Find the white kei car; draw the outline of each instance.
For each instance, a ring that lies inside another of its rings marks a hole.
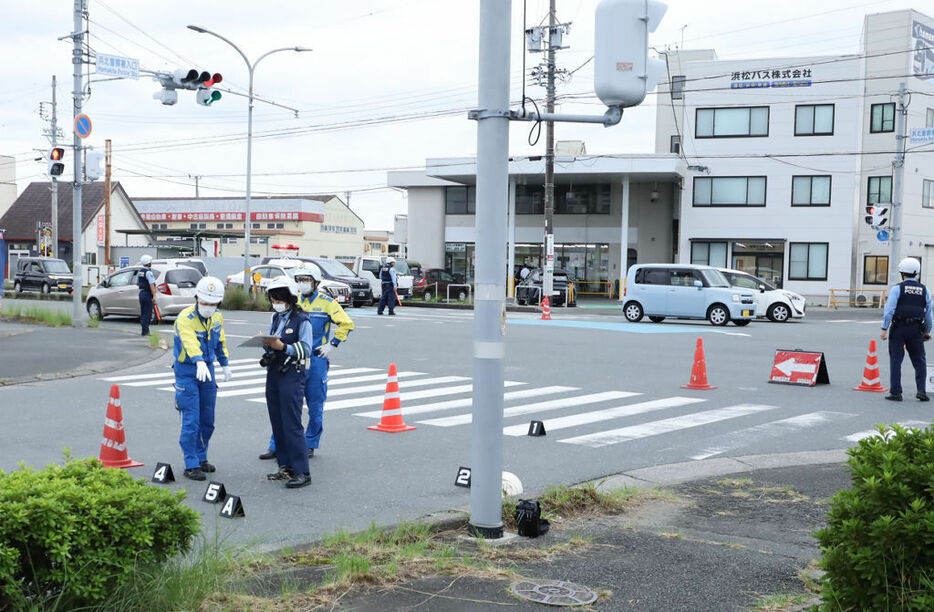
[[[732,269],[717,268],[725,276],[732,286],[753,290],[756,296],[757,302],[756,313],[758,317],[766,317],[772,321],[779,322],[785,322],[792,318],[797,319],[804,318],[806,311],[806,301],[804,297],[797,293],[777,288],[769,283],[746,272]]]

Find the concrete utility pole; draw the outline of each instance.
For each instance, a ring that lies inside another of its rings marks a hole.
[[[502,494],[505,325],[505,282],[503,272],[506,261],[505,245],[507,236],[509,114],[511,1],[480,0],[479,68],[478,91],[477,184],[475,230],[476,240],[476,301],[474,313],[473,378],[473,396],[471,438],[470,531],[475,535],[491,538],[502,538]]]
[[[900,248],[902,228],[903,181],[906,133],[906,119],[907,109],[905,103],[906,89],[903,81],[899,87],[895,118],[896,122],[896,155],[893,164],[891,227],[889,267],[889,274],[890,284],[896,283],[898,278],[897,266],[900,259]]]
[[[83,286],[81,261],[83,252],[82,237],[82,188],[83,172],[81,139],[74,129],[73,142],[73,165],[74,169],[73,196],[73,247],[72,251],[73,267],[73,326],[78,327],[83,323],[82,308],[82,290]],[[73,45],[73,84],[74,116],[75,120],[81,112],[84,93],[82,69],[84,65],[84,33],[83,22],[87,9],[87,0],[74,0]]]
[[[553,225],[554,205],[554,120],[546,120],[546,139],[544,197],[544,267],[542,294],[541,298],[548,297],[550,303],[553,290],[554,248],[554,229]],[[553,43],[553,36],[556,24],[556,9],[555,0],[550,0],[549,13],[549,26],[547,38],[547,62],[546,103],[546,113],[553,114],[555,107],[555,51]]]

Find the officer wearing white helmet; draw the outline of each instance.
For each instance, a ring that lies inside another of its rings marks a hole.
[[[137,273],[137,283],[139,290],[141,336],[148,336],[150,332],[149,328],[153,317],[154,301],[156,293],[155,279],[151,271],[152,258],[149,254],[145,254],[140,257],[139,265],[145,268]]]
[[[199,280],[196,287],[196,303],[180,312],[175,323],[174,356],[173,368],[175,373],[176,407],[181,417],[181,432],[179,441],[184,457],[185,466],[184,475],[190,479],[202,481],[206,479],[205,472],[214,472],[217,468],[207,461],[207,449],[214,430],[215,410],[217,387],[214,365],[215,360],[223,367],[223,382],[229,382],[232,377],[228,362],[229,356],[223,324],[223,315],[216,310],[224,295],[224,284],[216,277],[208,276]]]
[[[891,387],[886,399],[894,401],[902,401],[901,367],[906,349],[914,368],[917,391],[916,398],[921,401],[929,401],[926,391],[926,356],[923,342],[931,338],[932,324],[932,298],[927,288],[917,280],[920,270],[920,263],[916,258],[907,257],[900,262],[897,269],[901,276],[902,282],[892,287],[885,305],[881,336],[882,340],[889,339]]]
[[[392,257],[387,257],[380,271],[381,289],[381,296],[377,311],[377,315],[383,315],[384,308],[388,307],[389,315],[394,315],[394,309],[397,304],[397,291],[398,283],[396,273],[394,268],[396,260]]]
[[[313,339],[312,326],[307,315],[299,305],[299,290],[295,282],[287,276],[281,276],[272,280],[267,289],[267,295],[274,311],[271,322],[269,334],[277,338],[264,342],[266,352],[259,363],[267,368],[266,391],[267,408],[274,439],[279,470],[267,476],[268,480],[286,480],[286,488],[300,488],[310,484],[309,463],[301,417],[309,359],[313,353]]]
[[[326,399],[329,364],[328,354],[348,338],[349,333],[354,329],[354,323],[337,302],[326,293],[317,290],[321,280],[320,270],[313,264],[305,264],[293,272],[299,294],[297,303],[307,315],[311,325],[313,337],[311,346],[313,350],[309,361],[304,393],[309,412],[309,418],[305,433],[305,441],[309,458],[313,457],[315,450],[319,448],[320,440],[323,430],[323,412]],[[275,436],[270,438],[268,450],[260,455],[259,459],[274,459],[277,455]],[[331,337],[332,324],[338,326]]]

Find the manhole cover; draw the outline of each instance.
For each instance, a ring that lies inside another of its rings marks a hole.
[[[576,606],[587,605],[597,600],[598,596],[594,591],[584,586],[568,582],[549,580],[539,580],[535,581],[524,581],[513,583],[511,587],[512,592],[518,596],[537,603],[558,606]]]

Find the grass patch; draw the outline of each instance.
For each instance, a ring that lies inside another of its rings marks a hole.
[[[151,348],[155,349],[160,347],[160,341],[161,337],[158,332],[153,331],[147,337]]]
[[[643,489],[625,488],[606,491],[600,489],[601,483],[586,483],[575,487],[560,486],[547,488],[538,499],[541,507],[543,518],[550,520],[557,518],[570,519],[585,515],[617,515],[649,498],[661,495],[656,491],[647,491]],[[502,518],[505,528],[516,530],[515,516],[516,498],[506,497],[503,501],[503,514]]]
[[[98,328],[100,324],[100,318],[90,317],[87,322],[87,326],[90,328]]]
[[[0,317],[15,321],[34,323],[40,324],[52,327],[58,327],[72,324],[72,318],[70,314],[56,310],[52,310],[35,306],[25,306],[4,302]]]
[[[234,285],[227,286],[223,300],[219,307],[224,310],[270,311],[271,307],[265,292],[261,291],[255,292],[252,297],[248,296],[242,285]]]
[[[728,487],[739,488],[752,485],[753,481],[747,478],[729,478],[725,479],[717,480],[717,484]]]
[[[780,612],[785,610],[792,606],[802,605],[813,599],[813,595],[799,594],[776,594],[759,597],[751,610],[754,612]]]

